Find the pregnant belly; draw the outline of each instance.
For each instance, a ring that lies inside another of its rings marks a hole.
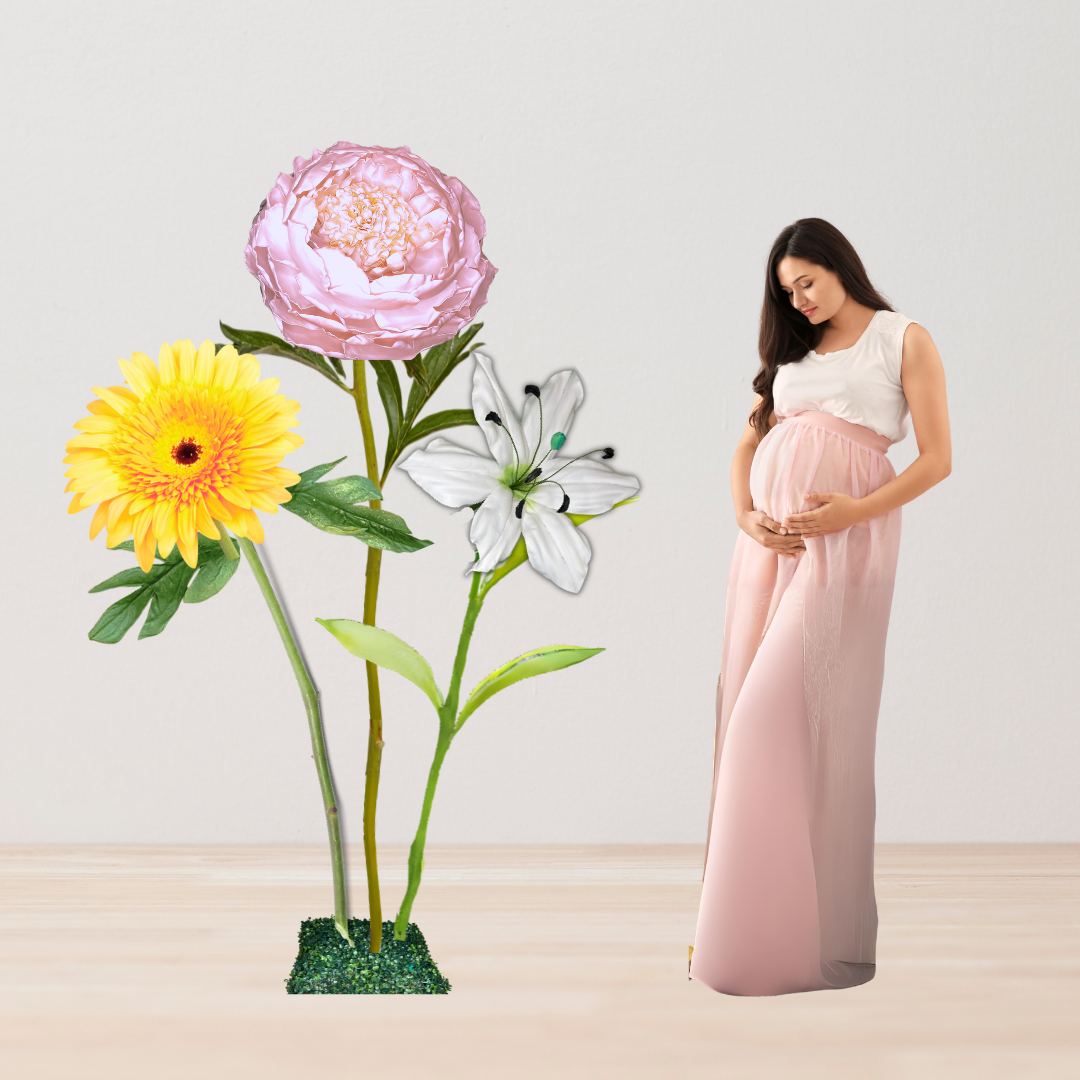
[[[823,504],[817,500],[803,500],[807,492],[839,492],[857,498],[864,497],[896,476],[891,464],[886,456],[834,430],[794,418],[777,423],[759,443],[751,468],[750,486],[755,508],[763,511],[778,522],[788,515],[814,509]]]

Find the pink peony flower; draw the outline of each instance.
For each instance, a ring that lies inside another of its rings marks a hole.
[[[259,281],[263,297],[287,341],[341,359],[413,358],[417,353],[449,339],[471,321],[485,302],[496,269],[481,251],[486,226],[476,198],[457,178],[447,176],[404,147],[392,149],[339,142],[307,159],[295,158],[293,174],[281,173],[252,224],[244,261]]]

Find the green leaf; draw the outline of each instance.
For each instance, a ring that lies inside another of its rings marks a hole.
[[[369,361],[376,372],[378,389],[384,408],[388,426],[388,450],[397,443],[401,430],[403,419],[403,405],[400,383],[393,361],[385,359]]]
[[[431,397],[456,366],[462,362],[483,343],[473,341],[483,324],[477,323],[468,327],[453,338],[405,362],[406,371],[413,379],[401,427],[395,440],[388,440],[386,458],[384,462],[384,476],[408,443],[437,429],[431,426],[420,434],[410,437],[410,433],[414,431],[420,413]],[[446,410],[450,413],[464,412],[466,410]],[[454,425],[445,422],[442,427]]]
[[[314,351],[294,345],[274,335],[259,331],[239,330],[219,322],[222,332],[237,348],[240,353],[261,353],[292,359],[317,371],[343,389],[349,392],[343,381],[344,377],[344,369],[339,358],[329,357]]]
[[[183,603],[201,603],[219,593],[231,579],[240,565],[241,559],[227,559],[218,541],[199,536],[199,547],[198,569],[183,598]]]
[[[139,567],[130,568],[120,572],[90,589],[89,593],[96,593],[119,587],[138,587],[155,582],[167,568],[165,563],[155,563],[149,572],[145,572]]]
[[[153,593],[149,612],[138,636],[141,639],[160,634],[179,608],[195,570],[180,559],[175,563],[170,565],[151,587]]]
[[[443,698],[435,682],[432,670],[425,658],[401,639],[381,629],[348,619],[315,620],[325,628],[352,654],[377,665],[394,671],[411,681],[427,695],[437,710],[442,708]]]
[[[143,586],[112,605],[105,611],[88,634],[90,640],[108,644],[118,643],[138,618],[151,599],[152,591],[151,586]]]
[[[301,475],[301,482],[288,489],[293,497],[281,506],[321,530],[338,535],[354,536],[369,546],[397,552],[413,552],[431,545],[431,541],[415,537],[400,516],[385,510],[372,508],[358,504],[382,497],[378,487],[365,477],[353,476],[318,482],[311,478],[324,475],[339,462],[315,467]]]
[[[181,602],[197,603],[206,600],[220,591],[235,573],[240,561],[226,559],[218,541],[199,535],[197,570],[187,566],[176,547],[164,561],[159,556],[147,573],[136,567],[124,570],[92,588],[91,594],[119,587],[136,587],[134,591],[112,605],[104,612],[89,633],[90,640],[113,645],[120,641],[149,603],[150,610],[139,634],[140,639],[160,634],[175,614]],[[113,550],[134,551],[133,540],[118,544]]]
[[[457,719],[455,730],[459,728],[471,713],[496,693],[523,679],[544,673],[561,669],[581,662],[603,651],[603,648],[588,648],[565,646],[550,646],[528,652],[510,661],[482,680],[471,692]]]
[[[456,426],[473,425],[477,424],[474,413],[471,409],[448,409],[427,416],[416,422],[400,440],[400,449],[437,431]]]

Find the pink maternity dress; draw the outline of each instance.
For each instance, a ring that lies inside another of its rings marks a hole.
[[[874,756],[885,647],[899,545],[900,508],[833,533],[804,539],[806,550],[793,558],[776,555],[740,531],[729,574],[717,709],[714,776],[704,881],[690,975],[718,992],[739,995],[770,995],[857,985],[874,978],[877,919],[873,877],[875,799]],[[822,504],[802,500],[806,492],[842,492],[858,498],[869,494],[896,475],[885,451],[907,433],[908,411],[900,380],[903,334],[913,319],[878,310],[858,342],[847,350],[807,356],[778,370],[773,388],[777,422],[756,448],[749,479],[754,505],[775,520]]]

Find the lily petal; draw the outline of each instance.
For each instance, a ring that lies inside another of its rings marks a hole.
[[[474,515],[470,529],[470,539],[480,556],[478,561],[471,563],[467,569],[471,571],[482,572],[494,569],[510,555],[522,531],[522,522],[514,514],[515,504],[512,492],[499,484]]]
[[[424,491],[444,505],[454,507],[469,505],[486,500],[499,485],[498,480],[501,470],[495,462],[442,438],[435,438],[424,449],[416,450],[399,464]]]
[[[520,462],[520,454],[528,461],[524,435],[517,415],[510,405],[494,375],[490,358],[480,353],[474,353],[476,360],[473,379],[472,403],[474,414],[501,472],[506,467]],[[501,421],[501,425],[486,419],[490,412],[496,413]]]
[[[541,388],[539,400],[531,394],[527,395],[523,411],[522,426],[529,454],[538,448],[535,460],[542,458],[549,448],[551,436],[557,432],[568,433],[575,411],[582,401],[584,393],[580,377],[571,368],[552,375]],[[543,445],[536,447],[541,440]]]
[[[570,498],[569,513],[598,514],[610,510],[614,504],[635,494],[641,488],[637,477],[617,472],[602,461],[588,458],[562,464],[565,459],[548,458],[541,479],[551,478],[552,482],[541,484],[536,490],[537,496],[542,490],[547,493],[543,499],[544,504],[559,507],[563,498],[558,484]],[[557,498],[551,493],[558,493]]]
[[[522,518],[522,528],[530,564],[540,573],[562,589],[573,593],[579,592],[584,582],[591,555],[591,548],[584,534],[565,516],[536,500],[526,502]]]

